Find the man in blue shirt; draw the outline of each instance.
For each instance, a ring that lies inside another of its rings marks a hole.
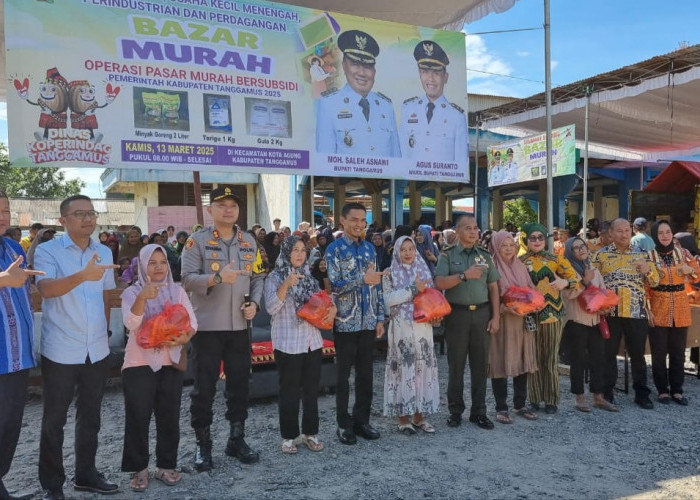
[[[366,225],[366,208],[358,203],[349,203],[342,207],[341,221],[345,231],[343,237],[328,245],[325,256],[327,262],[328,276],[338,311],[334,322],[334,339],[336,352],[337,384],[336,390],[337,434],[341,444],[356,444],[356,433],[369,440],[380,438],[380,433],[369,424],[373,387],[373,359],[374,337],[381,338],[384,334],[384,313],[381,286],[382,273],[375,270],[375,252],[372,244],[361,237]],[[355,368],[355,403],[352,416],[348,415],[349,387],[349,376],[353,364]]]
[[[15,241],[10,238],[0,236],[0,323],[2,330],[0,343],[0,500],[16,498],[9,494],[1,480],[9,471],[20,433],[30,368],[36,367],[36,363],[33,350],[33,319],[30,299],[29,276],[43,273],[26,269],[22,247]],[[6,194],[0,191],[0,235],[4,234],[10,225],[11,215],[9,201]]]
[[[98,214],[88,196],[76,195],[63,200],[60,206],[60,221],[67,233],[36,248],[35,267],[44,271],[47,275],[37,277],[37,286],[44,300],[41,333],[41,364],[44,404],[40,444],[39,477],[46,499],[65,499],[62,488],[66,477],[63,462],[63,432],[69,407],[76,392],[75,467],[74,486],[75,490],[107,494],[117,492],[118,486],[107,481],[95,466],[102,398],[108,371],[108,329],[109,307],[105,297],[107,291],[115,288],[112,258],[111,249],[90,238],[95,230]]]

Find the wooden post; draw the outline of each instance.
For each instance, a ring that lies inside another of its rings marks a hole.
[[[201,198],[201,192],[200,171],[193,171],[194,195],[197,219],[197,223],[204,226],[203,212],[203,208]]]

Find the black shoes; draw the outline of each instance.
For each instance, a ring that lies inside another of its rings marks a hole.
[[[549,415],[555,414],[557,413],[558,409],[556,405],[546,404],[544,410],[546,414],[551,414]]]
[[[247,444],[244,439],[244,424],[241,422],[231,423],[231,432],[225,451],[226,455],[236,458],[241,462],[246,464],[257,463],[260,457],[258,453],[252,450]]]
[[[649,397],[645,395],[646,396],[639,396],[635,398],[635,403],[640,407],[644,409],[653,409],[654,407],[653,403],[652,402]]]
[[[479,427],[483,429],[490,430],[494,428],[493,422],[484,415],[478,415],[474,416],[470,416],[469,421],[476,424]]]
[[[114,494],[118,492],[118,485],[107,481],[103,474],[98,472],[94,477],[89,480],[85,480],[76,478],[74,482],[74,489],[77,491],[82,491],[103,494]]]
[[[368,423],[365,424],[355,425],[353,429],[354,433],[368,440],[375,440],[380,438],[380,433],[372,426]]]
[[[213,462],[211,453],[212,451],[212,443],[210,433],[210,428],[208,427],[195,428],[196,442],[196,447],[194,463],[194,469],[200,472],[210,471],[213,467]]]
[[[451,414],[447,421],[448,428],[449,427],[455,428],[460,426],[462,418],[460,414],[453,414],[455,413]]]
[[[682,406],[688,406],[689,402],[687,398],[686,397],[681,395],[681,397],[676,397],[674,396],[670,399],[673,399],[674,402]]]
[[[346,445],[355,445],[357,441],[356,437],[352,429],[348,428],[344,428],[338,427],[336,433],[340,442]]]
[[[63,489],[50,490],[52,489],[46,489],[42,498],[44,500],[65,500],[65,496],[62,490]]]

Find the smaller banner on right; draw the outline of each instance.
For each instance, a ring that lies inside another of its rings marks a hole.
[[[544,133],[514,140],[490,147],[487,151],[488,167],[488,186],[492,187],[546,178],[546,134]],[[575,126],[574,124],[552,130],[552,176],[575,174],[576,153],[575,140]]]

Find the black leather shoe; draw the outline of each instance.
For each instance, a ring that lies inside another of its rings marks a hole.
[[[447,421],[447,425],[450,427],[455,428],[460,426],[461,424],[462,418],[460,414],[450,414],[450,416]]]
[[[681,397],[675,397],[675,396],[671,398],[676,403],[682,406],[688,406],[689,402],[687,398],[686,397],[681,395]]]
[[[94,477],[87,481],[82,479],[80,480],[76,479],[74,482],[74,489],[77,491],[84,491],[102,494],[114,494],[118,492],[118,485],[107,481],[102,473],[97,473]]]
[[[52,489],[46,489],[42,498],[44,500],[65,500],[65,496],[62,490],[63,489],[50,490]]]
[[[490,430],[494,428],[494,423],[484,415],[478,415],[474,416],[470,416],[469,421],[476,424],[479,427],[483,429]]]
[[[355,445],[357,441],[356,437],[352,429],[348,428],[344,428],[338,427],[336,433],[340,442],[347,445]]]
[[[660,404],[667,405],[669,405],[671,402],[671,396],[665,396],[661,397],[658,397],[657,400]]]
[[[544,410],[546,414],[551,414],[549,415],[556,414],[558,410],[558,409],[556,405],[546,404]]]
[[[368,440],[375,440],[380,438],[380,433],[372,426],[368,423],[362,424],[354,426],[354,433]]]
[[[241,462],[247,464],[257,463],[260,457],[259,454],[251,449],[244,439],[244,424],[241,422],[233,422],[231,425],[231,432],[225,451],[226,455],[236,458]]]
[[[533,412],[539,412],[540,410],[540,405],[537,403],[531,403],[530,406],[530,410]]]
[[[644,409],[653,409],[654,407],[653,403],[652,402],[648,396],[642,396],[635,398],[635,403],[640,407]]]

